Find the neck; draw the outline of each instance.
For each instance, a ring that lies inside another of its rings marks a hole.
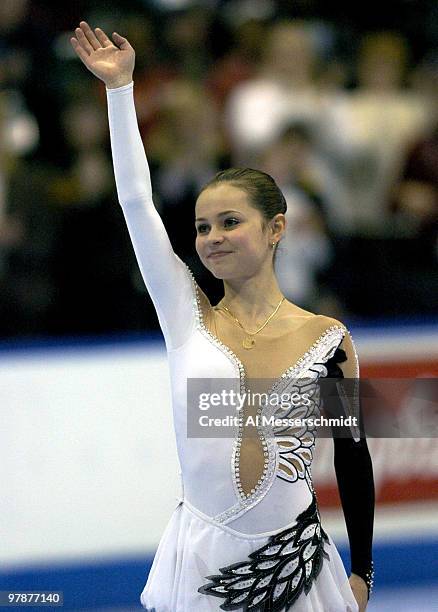
[[[224,298],[219,302],[218,306],[226,306],[241,323],[250,327],[255,327],[263,322],[273,311],[281,300],[283,296],[273,271],[244,279],[232,279],[224,281]]]

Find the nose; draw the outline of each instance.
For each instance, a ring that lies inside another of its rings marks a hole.
[[[220,229],[217,230],[213,228],[212,227],[208,235],[208,243],[211,244],[220,244],[223,242],[224,238],[222,233]]]

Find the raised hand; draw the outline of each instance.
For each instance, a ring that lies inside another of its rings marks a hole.
[[[110,40],[103,30],[97,28],[93,31],[85,21],[80,21],[80,27],[75,29],[75,36],[70,41],[77,55],[89,70],[106,84],[107,88],[116,88],[131,83],[135,61],[135,51],[127,40],[115,32],[112,36],[114,43]]]

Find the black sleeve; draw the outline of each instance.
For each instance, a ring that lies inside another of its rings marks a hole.
[[[368,600],[372,591],[374,573],[373,571],[372,548],[375,498],[375,493],[372,463],[367,444],[364,427],[362,411],[359,409],[359,425],[361,436],[359,441],[355,442],[352,436],[344,433],[340,436],[340,429],[332,427],[334,446],[334,465],[350,546],[351,571],[364,579],[368,588]],[[344,378],[342,370],[338,364],[347,361],[346,352],[338,348],[332,358],[327,361],[328,378]]]

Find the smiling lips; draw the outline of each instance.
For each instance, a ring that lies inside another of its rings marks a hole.
[[[230,252],[221,251],[217,251],[210,254],[208,256],[209,259],[218,259],[228,254],[230,254]]]

